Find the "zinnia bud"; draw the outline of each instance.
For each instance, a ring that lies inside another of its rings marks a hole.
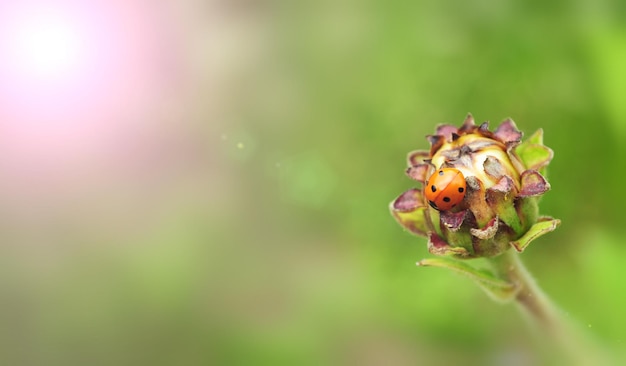
[[[512,247],[521,252],[532,240],[556,228],[561,221],[545,216],[538,216],[538,199],[551,188],[546,178],[546,168],[553,156],[552,150],[543,145],[543,136],[541,128],[523,143],[521,133],[512,120],[507,119],[493,132],[488,129],[488,121],[476,126],[470,114],[459,129],[450,125],[439,125],[435,134],[427,137],[431,146],[429,151],[416,151],[409,153],[407,175],[421,184],[416,188],[409,189],[390,204],[391,213],[401,225],[412,233],[428,237],[429,252],[438,255],[449,255],[460,258],[492,257]]]

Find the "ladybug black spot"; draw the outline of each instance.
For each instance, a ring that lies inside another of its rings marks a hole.
[[[441,169],[438,174],[440,175],[438,176],[443,176],[444,174],[444,173]]]
[[[433,193],[436,192],[437,189],[436,189],[435,185],[431,185],[431,190]]]
[[[450,202],[451,201],[450,197],[444,197],[443,200],[445,202]]]
[[[463,193],[464,192],[464,188],[463,187],[459,187],[458,190],[459,193]]]
[[[429,202],[430,206],[434,208],[434,209],[438,209],[437,205],[432,201],[429,200]]]

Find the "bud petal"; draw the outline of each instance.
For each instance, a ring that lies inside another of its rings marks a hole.
[[[471,234],[479,239],[484,240],[490,239],[494,237],[498,230],[498,223],[499,221],[497,216],[488,222],[486,226],[480,229],[472,228],[470,230]]]
[[[519,236],[523,234],[523,229],[522,224],[514,205],[513,201],[516,195],[516,189],[511,178],[507,176],[503,176],[497,184],[486,191],[486,202],[492,209],[497,216]]]
[[[485,190],[482,182],[475,177],[469,176],[466,179],[467,192],[465,198],[466,204],[473,214],[479,227],[485,227],[494,215],[492,210],[486,203]]]
[[[495,181],[499,181],[507,173],[507,169],[506,169],[498,158],[494,156],[488,156],[485,160],[483,164],[484,169],[485,173],[495,180]]]

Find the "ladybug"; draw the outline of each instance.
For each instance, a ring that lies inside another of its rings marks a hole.
[[[441,211],[447,211],[458,205],[464,199],[466,188],[466,182],[464,176],[458,169],[450,168],[441,168],[432,174],[427,183],[425,191],[425,195],[430,205],[435,209]]]

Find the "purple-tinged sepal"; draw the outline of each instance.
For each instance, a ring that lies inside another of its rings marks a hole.
[[[499,127],[495,130],[494,134],[496,138],[507,145],[507,147],[511,147],[519,144],[522,138],[523,134],[522,132],[518,130],[513,120],[509,118],[502,122]]]
[[[446,211],[440,212],[440,220],[441,224],[451,231],[454,232],[458,231],[468,215],[468,210],[463,210],[458,212]]]
[[[407,162],[409,167],[414,166],[428,162],[430,162],[430,155],[429,151],[423,150],[416,150],[407,154]]]
[[[441,238],[438,234],[431,232],[428,236],[428,249],[431,254],[443,256],[452,256],[458,258],[464,259],[470,257],[470,253],[466,249],[462,247],[457,247],[449,245],[446,241]]]
[[[446,141],[451,141],[456,138],[453,137],[456,136],[458,137],[458,128],[455,126],[448,124],[442,124],[436,127],[436,135],[443,136]]]
[[[521,176],[521,189],[518,195],[520,197],[539,196],[546,192],[550,189],[550,185],[547,181],[538,171],[532,170],[528,170],[523,172]]]
[[[410,166],[406,171],[406,175],[410,178],[423,184],[425,183],[426,177],[432,169],[432,165],[426,163],[416,164],[418,165]]]
[[[418,189],[411,189],[401,195],[390,204],[390,211],[400,225],[413,234],[421,236],[427,236],[427,232],[430,230],[427,221],[427,207],[424,203],[422,192]]]

